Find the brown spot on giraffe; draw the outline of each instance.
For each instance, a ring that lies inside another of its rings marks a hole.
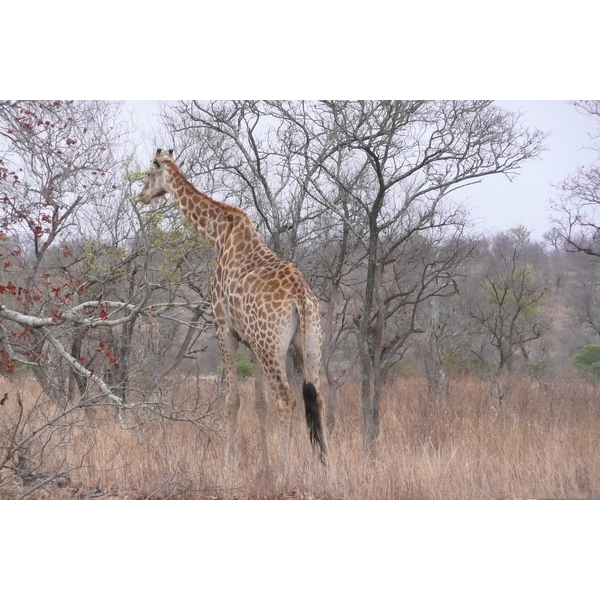
[[[292,416],[295,400],[286,377],[285,365],[288,348],[293,345],[302,366],[304,380],[303,393],[306,420],[312,445],[317,447],[322,461],[327,463],[327,445],[324,424],[324,404],[319,389],[319,378],[322,339],[318,301],[302,275],[294,265],[279,258],[261,240],[246,213],[240,209],[214,200],[199,191],[184,177],[173,159],[172,151],[165,157],[159,149],[148,168],[148,177],[140,196],[141,202],[148,203],[168,192],[198,231],[216,250],[218,259],[211,294],[215,327],[221,351],[226,378],[226,398],[228,429],[228,450],[230,465],[235,467],[237,422],[240,403],[235,368],[235,356],[240,340],[249,346],[255,363],[256,407],[260,425],[263,461],[269,463],[266,429],[266,385],[276,403],[279,416],[280,459],[285,462],[288,458]]]

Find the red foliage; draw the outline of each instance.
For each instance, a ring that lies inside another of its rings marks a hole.
[[[0,350],[0,371],[7,373],[14,373],[14,364],[12,360],[8,354],[5,350]]]

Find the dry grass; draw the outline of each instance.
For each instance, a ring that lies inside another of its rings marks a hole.
[[[333,473],[328,473],[312,456],[299,405],[294,423],[291,458],[286,474],[273,478],[261,469],[257,421],[252,404],[252,382],[243,381],[239,439],[240,465],[235,474],[226,468],[222,398],[216,398],[214,385],[187,380],[174,383],[171,390],[174,403],[190,410],[185,417],[208,414],[198,422],[164,420],[148,411],[128,413],[120,425],[113,407],[96,407],[92,413],[79,409],[69,412],[35,438],[23,455],[31,461],[29,469],[36,476],[22,477],[28,463],[21,457],[18,469],[16,455],[0,472],[0,498],[164,498],[431,499],[563,498],[600,498],[600,394],[594,385],[571,376],[542,386],[525,377],[514,382],[500,409],[489,398],[487,383],[467,378],[454,383],[448,407],[437,407],[428,400],[421,379],[400,379],[384,388],[380,439],[372,455],[365,456],[362,449],[362,420],[358,383],[350,382],[341,391],[338,403],[338,421],[329,441]],[[22,437],[62,411],[50,405],[31,380],[9,382],[3,381],[2,394],[9,393],[6,404],[0,407],[0,445],[5,446],[18,415],[17,392],[24,402]],[[271,410],[271,453],[274,457],[277,446],[275,431],[276,414]]]

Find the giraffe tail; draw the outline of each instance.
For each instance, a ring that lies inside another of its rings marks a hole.
[[[315,360],[314,337],[314,332],[310,330],[307,321],[307,310],[310,310],[305,300],[296,303],[302,343],[304,381],[302,391],[304,402],[306,423],[309,431],[309,435],[312,446],[319,448],[321,462],[327,463],[327,445],[324,426],[322,404],[317,390],[318,380],[318,372],[314,368],[320,359],[320,347],[317,351],[318,356]],[[308,337],[312,338],[310,343]]]
[[[306,422],[309,430],[310,440],[313,446],[318,445],[322,452],[325,444],[323,433],[323,427],[321,411],[319,411],[317,393],[316,389],[313,383],[309,382],[304,382],[302,391],[305,407],[305,412]]]

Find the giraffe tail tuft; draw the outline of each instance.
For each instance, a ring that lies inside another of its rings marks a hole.
[[[326,451],[322,419],[318,404],[317,392],[313,383],[305,382],[302,389],[305,406],[305,410],[306,422],[309,429],[310,440],[313,446],[318,445],[323,459],[324,455]]]

